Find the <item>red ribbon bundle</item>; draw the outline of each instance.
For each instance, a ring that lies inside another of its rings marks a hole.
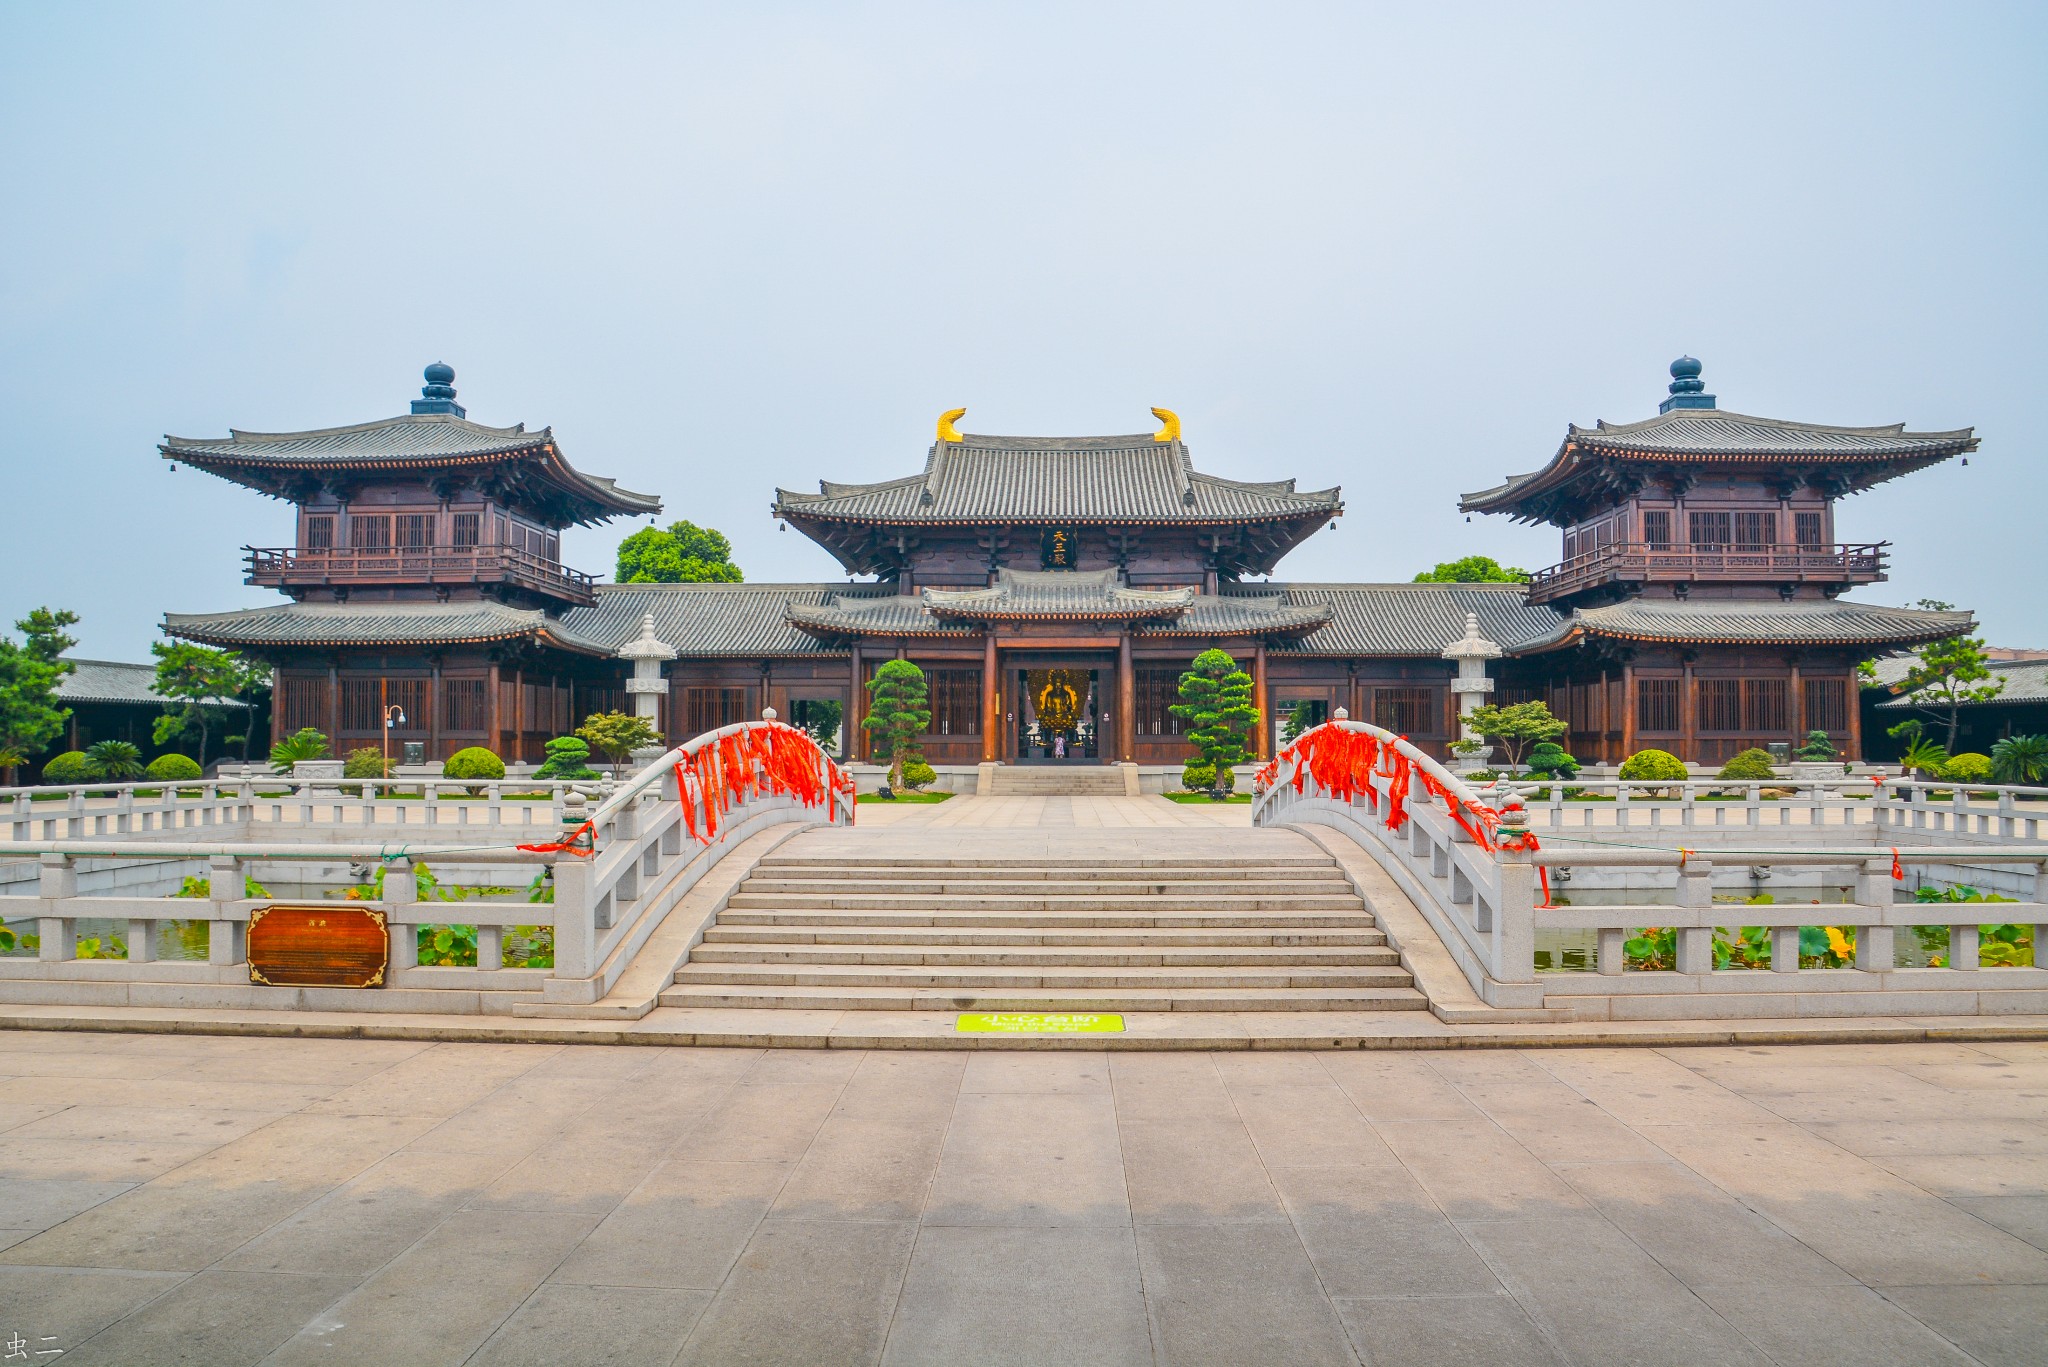
[[[717,837],[719,818],[737,804],[768,795],[787,795],[808,807],[831,804],[833,793],[854,794],[854,781],[802,731],[778,722],[770,722],[708,742],[675,765],[686,828],[701,843],[709,844]],[[695,813],[700,802],[705,815],[701,830]]]
[[[587,820],[556,842],[537,844],[520,844],[516,848],[522,851],[545,853],[567,853],[577,857],[589,857],[594,854],[594,822]],[[586,846],[580,843],[585,836],[592,836],[592,845]]]

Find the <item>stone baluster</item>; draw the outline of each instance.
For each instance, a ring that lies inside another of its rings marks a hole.
[[[1502,807],[1498,838],[1499,893],[1493,926],[1477,925],[1482,934],[1490,931],[1491,961],[1488,972],[1499,982],[1534,982],[1534,924],[1539,880],[1528,849],[1520,848],[1528,833],[1526,811],[1517,799]],[[1481,905],[1475,898],[1475,908],[1483,916]]]
[[[417,876],[411,859],[399,858],[385,864],[382,901],[386,912],[390,951],[390,963],[393,971],[418,967],[418,895]]]
[[[1895,928],[1877,921],[1893,903],[1893,880],[1890,875],[1891,865],[1888,859],[1867,859],[1857,867],[1854,897],[1857,904],[1871,909],[1874,914],[1870,923],[1859,927],[1854,966],[1866,972],[1890,972],[1895,965]]]
[[[244,900],[245,882],[241,861],[233,855],[214,855],[209,857],[209,897],[212,913],[209,925],[208,962],[219,967],[246,962],[246,917],[237,920],[230,915],[230,905]]]
[[[75,912],[78,898],[78,878],[74,862],[68,855],[45,852],[39,856],[39,897],[51,905],[47,909],[53,911]],[[38,918],[39,959],[45,961],[68,961],[76,958],[76,922],[71,915],[46,915]]]
[[[1675,929],[1676,969],[1679,973],[1702,975],[1713,972],[1712,920],[1713,916],[1712,887],[1713,863],[1709,860],[1689,857],[1679,873],[1678,904],[1693,924],[1682,924]]]

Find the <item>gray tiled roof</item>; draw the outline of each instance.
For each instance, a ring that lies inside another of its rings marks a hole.
[[[1182,441],[1160,442],[1143,433],[1108,437],[1048,438],[964,435],[962,442],[934,442],[924,474],[869,484],[822,483],[817,495],[777,489],[775,510],[779,516],[894,522],[1056,522],[1079,523],[1148,522],[1207,522],[1304,517],[1337,513],[1342,507],[1339,489],[1298,493],[1293,481],[1239,482],[1196,472]]]
[[[1990,666],[1993,676],[2003,680],[2003,687],[1993,698],[1977,703],[1963,703],[1964,707],[2007,705],[2035,705],[2048,703],[2048,659],[1993,662]],[[1879,681],[1887,686],[1895,686],[1902,681],[1912,661],[1909,657],[1888,657],[1877,662]],[[1916,705],[1903,695],[1878,703],[1881,709],[1905,709]]]
[[[892,586],[838,583],[598,585],[594,605],[572,609],[563,619],[570,628],[615,650],[638,636],[643,615],[653,615],[656,635],[685,658],[727,656],[744,658],[832,654],[815,639],[792,625],[792,614],[834,601],[898,601]]]
[[[231,647],[363,645],[443,645],[541,637],[568,650],[608,655],[609,648],[539,609],[521,609],[490,601],[438,603],[287,603],[251,609],[209,614],[166,614],[164,630],[170,635],[211,645]]]
[[[1797,461],[1806,466],[1861,466],[1863,474],[1851,477],[1857,488],[1977,448],[1973,428],[1934,432],[1908,432],[1902,423],[1873,427],[1842,427],[1757,417],[1715,409],[1681,408],[1637,423],[1613,424],[1602,421],[1590,429],[1571,424],[1552,461],[1537,471],[1511,476],[1493,488],[1463,495],[1459,506],[1466,511],[1507,511],[1522,500],[1571,484],[1586,466],[1600,464],[1608,457],[1691,463]],[[1526,514],[1542,520],[1556,520],[1550,507],[1538,505]]]
[[[64,703],[118,703],[161,706],[168,700],[153,690],[156,670],[154,664],[95,660],[65,657],[74,667],[72,672],[61,679],[54,689],[55,696]],[[248,707],[247,703],[228,698],[212,698],[205,700],[212,705],[230,707]]]
[[[1319,627],[1330,620],[1331,612],[1326,604],[1291,602],[1285,594],[1269,592],[1227,592],[1221,595],[1197,595],[1188,611],[1173,620],[1150,625],[1136,633],[1142,636],[1196,636],[1257,634],[1275,636],[1296,636]]]
[[[1291,605],[1326,605],[1331,617],[1327,625],[1283,649],[1293,653],[1344,656],[1438,656],[1445,647],[1463,636],[1466,613],[1477,613],[1482,633],[1511,652],[1522,642],[1554,630],[1559,618],[1549,608],[1529,606],[1521,584],[1407,584],[1276,583],[1227,587],[1229,595],[1281,592]]]
[[[334,467],[404,470],[487,463],[497,458],[538,461],[564,490],[600,506],[605,515],[659,512],[660,498],[623,489],[610,479],[588,474],[569,465],[549,427],[528,433],[523,424],[502,428],[490,427],[448,414],[414,414],[348,426],[291,433],[258,433],[231,429],[228,440],[166,437],[159,448],[167,460],[182,461],[234,479],[236,470],[313,471]]]
[[[978,636],[978,630],[972,623],[935,618],[927,609],[921,596],[898,595],[891,590],[879,595],[858,595],[840,591],[817,603],[790,603],[786,617],[792,626],[825,637],[865,634],[886,635]]]
[[[1806,600],[1686,601],[1637,599],[1573,612],[1546,635],[1521,643],[1521,652],[1567,643],[1581,635],[1597,635],[1649,641],[1866,645],[1920,642],[1968,631],[1975,624],[1969,612],[1940,612],[1839,600]]]
[[[1121,586],[1116,568],[1095,571],[1029,571],[999,569],[996,585],[971,589],[924,588],[920,597],[934,616],[979,620],[1030,618],[1110,618],[1122,620],[1175,618],[1186,612],[1198,596],[1194,588],[1134,589]]]

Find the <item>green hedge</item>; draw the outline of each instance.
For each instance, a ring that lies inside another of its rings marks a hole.
[[[200,765],[188,756],[178,753],[167,753],[151,761],[146,768],[146,777],[151,780],[170,782],[198,780],[204,778],[204,771]]]
[[[451,779],[486,780],[502,779],[505,775],[505,764],[494,752],[482,747],[470,747],[457,752],[444,763],[444,776]]]
[[[1722,779],[1753,781],[1771,780],[1777,777],[1769,752],[1758,748],[1750,748],[1739,753],[1724,764],[1716,776]]]
[[[60,753],[46,762],[43,768],[42,782],[49,785],[63,786],[83,784],[93,781],[94,775],[90,762],[84,752],[73,750]]]
[[[1619,771],[1619,778],[1626,780],[1651,781],[1685,781],[1689,776],[1689,771],[1677,757],[1663,750],[1651,748],[1639,751],[1625,761]]]

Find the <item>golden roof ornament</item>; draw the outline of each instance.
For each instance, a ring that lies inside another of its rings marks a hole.
[[[1154,435],[1154,440],[1161,442],[1173,442],[1181,439],[1181,419],[1173,411],[1153,406],[1149,411],[1164,424]]]
[[[966,408],[962,407],[945,411],[938,419],[936,431],[937,439],[942,442],[961,443],[965,438],[954,424],[967,412]]]

